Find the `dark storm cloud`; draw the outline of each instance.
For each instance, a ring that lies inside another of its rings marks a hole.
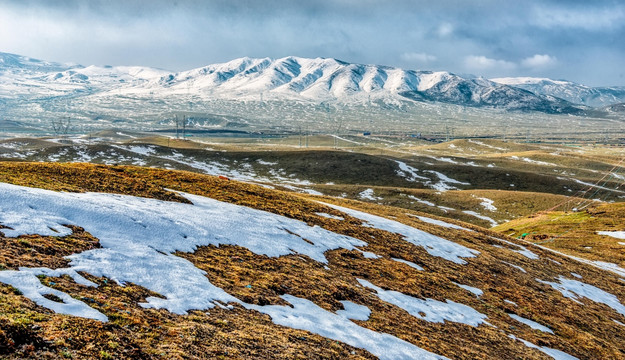
[[[275,0],[176,0],[125,1],[83,0],[10,0],[0,3],[0,51],[10,51],[52,60],[102,64],[140,64],[180,70],[244,56],[261,57],[280,57],[289,55],[335,57],[354,62],[383,64],[412,68],[442,70],[486,76],[545,76],[569,79],[594,85],[603,84],[625,85],[622,67],[625,56],[625,3],[611,0],[585,1],[532,0],[522,1],[480,0],[476,1],[452,0],[427,1],[337,0],[297,1]]]

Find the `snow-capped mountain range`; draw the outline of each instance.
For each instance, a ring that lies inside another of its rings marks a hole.
[[[415,71],[385,66],[354,64],[330,58],[309,58],[289,57],[278,59],[243,58],[186,71],[178,72],[139,66],[87,66],[49,62],[12,54],[0,53],[0,128],[22,128],[45,129],[50,120],[68,115],[90,129],[124,125],[130,128],[146,126],[171,126],[174,112],[191,112],[203,115],[207,123],[221,122],[227,116],[236,118],[235,122],[261,125],[276,121],[282,126],[293,127],[298,119],[313,124],[326,122],[329,110],[333,119],[341,118],[351,122],[394,121],[405,129],[415,122],[421,124],[459,117],[464,121],[469,117],[480,119],[490,116],[495,123],[503,110],[518,113],[571,114],[600,116],[617,113],[605,107],[598,113],[589,106],[601,106],[625,102],[625,88],[593,88],[573,83],[546,79],[488,79],[462,76],[443,71]],[[458,115],[471,108],[471,114]]]
[[[244,98],[293,99],[315,101],[360,101],[383,98],[393,98],[403,100],[439,102],[478,107],[483,106],[501,107],[510,110],[533,110],[547,112],[575,112],[579,109],[564,101],[545,95],[538,95],[519,88],[498,84],[485,79],[469,79],[447,72],[417,71],[374,65],[353,64],[334,59],[321,58],[311,59],[291,57],[273,60],[268,58],[261,59],[243,58],[224,63],[169,75],[126,89],[127,92],[198,93],[227,98]]]

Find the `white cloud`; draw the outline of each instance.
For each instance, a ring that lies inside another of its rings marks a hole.
[[[587,30],[602,30],[623,27],[625,24],[625,7],[620,6],[607,8],[562,8],[537,6],[533,10],[533,14],[532,18],[535,25],[546,28],[560,27],[567,28],[575,28]]]
[[[404,61],[411,62],[428,63],[429,62],[436,61],[437,57],[433,55],[422,53],[408,52],[410,53],[405,53],[401,55],[401,59]]]
[[[495,59],[490,58],[483,56],[478,56],[472,55],[466,57],[464,63],[467,68],[471,69],[480,70],[499,69],[506,70],[510,70],[516,68],[517,66],[514,62],[510,62],[505,60]]]
[[[454,29],[453,25],[449,23],[443,23],[438,27],[437,32],[440,37],[445,37],[450,35],[453,33]]]
[[[538,54],[533,55],[535,56],[528,57],[522,60],[521,63],[522,66],[528,68],[546,68],[551,66],[557,63],[557,59],[555,57],[545,54],[544,55]]]

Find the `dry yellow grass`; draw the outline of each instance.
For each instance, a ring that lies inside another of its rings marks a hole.
[[[283,304],[279,296],[286,293],[309,299],[327,310],[341,309],[340,300],[349,300],[369,307],[373,311],[369,321],[358,321],[359,325],[399,337],[431,351],[456,359],[549,359],[546,355],[509,338],[509,333],[537,344],[562,350],[581,359],[623,359],[625,343],[621,327],[613,319],[625,322],[625,317],[604,305],[583,299],[578,303],[534,279],[550,280],[574,272],[583,276],[585,282],[611,292],[625,303],[625,290],[616,276],[536,247],[530,248],[541,260],[532,260],[514,251],[514,246],[492,238],[496,233],[467,224],[456,223],[476,231],[452,229],[425,223],[407,214],[424,215],[413,211],[391,207],[330,198],[323,200],[391,218],[480,251],[480,255],[461,265],[431,256],[423,248],[404,241],[399,235],[364,226],[361,221],[305,197],[248,184],[185,172],[131,167],[109,167],[84,164],[50,164],[0,163],[0,181],[59,190],[112,192],[179,201],[184,199],[165,189],[184,191],[279,214],[364,240],[369,244],[365,249],[383,257],[378,259],[365,259],[359,251],[335,250],[326,253],[329,268],[303,256],[295,255],[272,258],[255,254],[238,246],[203,246],[193,253],[177,253],[205,271],[211,282],[244,301],[259,304]],[[56,314],[37,306],[5,285],[0,285],[0,341],[0,358],[127,358],[131,359],[266,358],[372,358],[366,352],[310,333],[274,325],[269,317],[237,306],[232,310],[195,311],[183,317],[162,310],[144,309],[137,304],[152,293],[132,284],[122,287],[104,278],[87,277],[101,285],[97,289],[80,286],[68,278],[42,278],[43,283],[85,301],[109,317],[108,324]],[[356,278],[366,279],[381,287],[418,297],[463,303],[488,316],[489,325],[474,327],[451,322],[435,323],[419,320],[400,308],[381,301],[373,292],[358,285]],[[22,240],[28,240],[31,247],[46,255],[44,266],[64,266],[63,256],[70,251],[78,252],[95,245],[89,235],[78,230],[71,238],[1,238],[0,255],[12,256],[10,267],[33,266],[33,254],[15,250]],[[553,335],[534,330],[509,318],[510,312],[547,325],[554,331]],[[485,293],[479,298],[457,286],[453,282],[480,288]],[[426,270],[420,271],[391,259],[400,258],[421,265]],[[345,220],[339,221],[319,216],[317,212],[343,216]],[[523,267],[524,273],[504,262]]]
[[[560,211],[542,212],[518,219],[498,226],[494,229],[510,236],[517,237],[523,236],[524,239],[565,253],[590,260],[610,262],[625,268],[625,245],[621,245],[625,241],[612,237],[598,234],[599,231],[625,231],[625,203],[597,204],[580,212],[564,212]]]

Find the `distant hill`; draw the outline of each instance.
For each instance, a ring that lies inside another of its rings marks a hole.
[[[510,78],[502,78],[490,79],[495,82],[524,89],[540,95],[551,96],[563,99],[574,104],[581,104],[594,107],[601,107],[625,101],[625,87],[592,87],[563,80],[554,80],[546,78],[516,77]]]
[[[623,103],[615,104],[607,106],[603,109],[609,112],[620,113],[625,113],[625,102]]]

